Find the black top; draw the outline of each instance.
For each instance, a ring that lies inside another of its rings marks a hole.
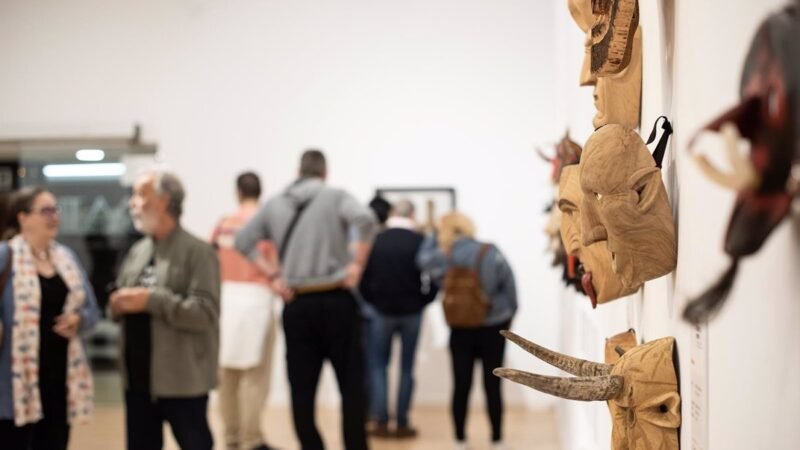
[[[421,274],[416,262],[417,253],[423,240],[423,236],[415,231],[399,228],[390,228],[377,235],[360,284],[360,291],[365,300],[373,305],[384,315],[403,315],[419,313],[436,295],[436,290],[433,284],[423,285]]]
[[[68,288],[62,278],[57,274],[49,278],[39,275],[41,291],[40,336],[39,369],[40,384],[58,387],[65,387],[67,375],[67,359],[68,339],[61,336],[52,330],[56,322],[56,317],[62,314],[68,292]]]
[[[128,378],[128,387],[129,391],[150,394],[151,364],[151,320],[150,313],[127,314],[124,318],[125,342],[124,355]],[[139,278],[139,287],[153,287],[155,283],[155,268],[154,261],[152,257],[149,263],[142,272]]]

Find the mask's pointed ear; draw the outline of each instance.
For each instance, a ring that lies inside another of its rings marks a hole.
[[[656,167],[650,167],[635,171],[628,180],[630,188],[636,192],[638,199],[637,208],[642,211],[646,211],[650,210],[658,199],[662,181],[660,170]]]

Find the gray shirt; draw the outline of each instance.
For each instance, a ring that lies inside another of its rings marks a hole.
[[[376,219],[369,208],[359,203],[354,197],[343,190],[329,187],[320,178],[300,178],[283,192],[269,200],[246,226],[236,234],[235,246],[239,252],[253,257],[257,254],[256,246],[260,240],[273,240],[279,250],[284,244],[286,233],[299,205],[308,202],[306,207],[295,227],[281,264],[283,274],[289,286],[294,288],[327,284],[342,281],[345,277],[345,269],[351,258],[348,247],[352,229],[353,238],[362,242],[370,242],[376,231]]]

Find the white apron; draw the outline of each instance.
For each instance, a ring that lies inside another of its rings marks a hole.
[[[220,337],[220,348],[219,363],[222,368],[235,369],[247,369],[257,366],[261,358],[269,325],[274,326],[272,321],[275,296],[267,287],[256,283],[238,282],[222,282],[221,291]]]

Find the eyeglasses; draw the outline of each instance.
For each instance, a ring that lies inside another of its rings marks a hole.
[[[53,217],[60,214],[61,210],[60,206],[56,205],[54,206],[49,206],[43,207],[37,210],[31,210],[30,213],[33,214],[39,214],[48,218]]]

